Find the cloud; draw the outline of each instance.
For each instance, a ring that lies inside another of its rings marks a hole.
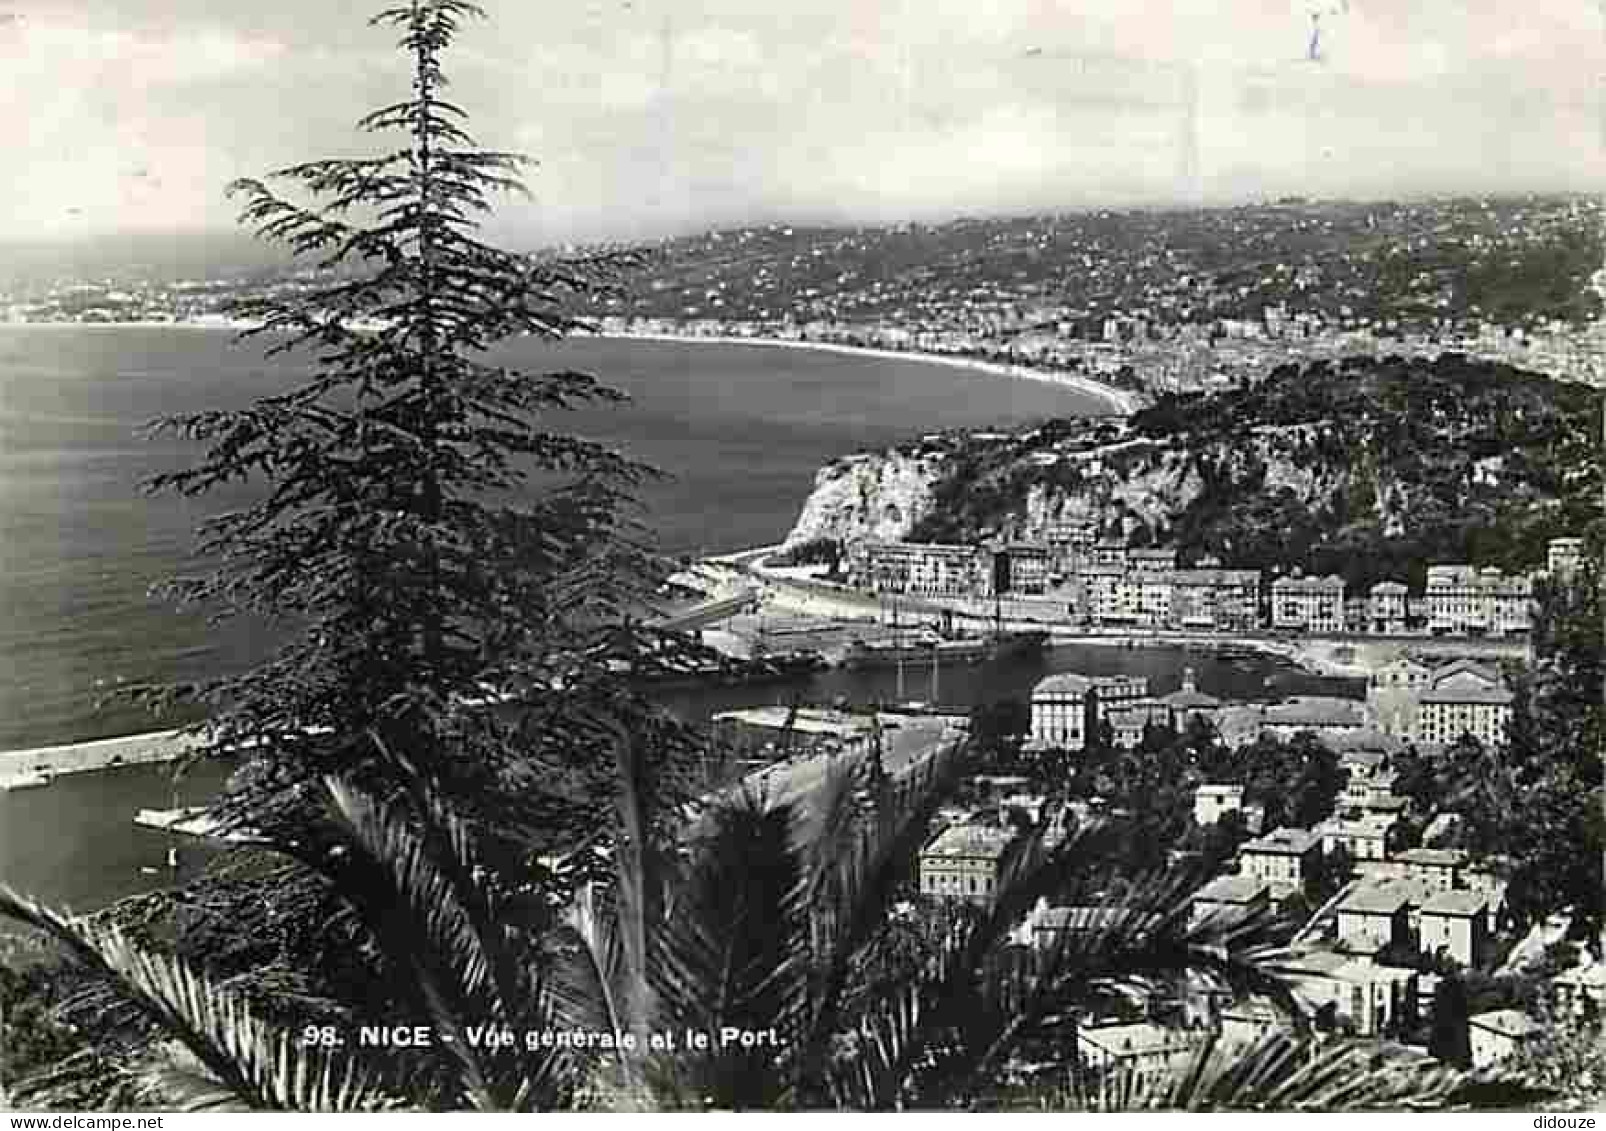
[[[785,217],[871,219],[1177,199],[1189,167],[1212,200],[1285,192],[1379,196],[1400,192],[1585,187],[1603,173],[1595,81],[1605,61],[1599,13],[1567,0],[1177,0],[1167,7],[1108,0],[583,0],[566,6],[494,5],[491,24],[467,28],[450,63],[454,97],[473,111],[475,132],[490,145],[531,149],[542,163],[534,178],[537,206],[509,208],[503,227],[531,239],[586,238]],[[362,110],[405,93],[404,64],[356,12],[325,0],[280,0],[266,7],[197,0],[33,0],[19,25],[0,27],[0,135],[10,174],[0,181],[0,222],[21,233],[226,225],[232,217],[220,194],[226,180],[302,159],[364,148],[350,127]],[[1321,15],[1320,61],[1307,57],[1312,11]]]

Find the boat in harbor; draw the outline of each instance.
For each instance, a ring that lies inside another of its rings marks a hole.
[[[945,638],[935,633],[926,633],[913,640],[853,641],[848,646],[841,664],[849,670],[895,666],[901,663],[980,663],[1040,653],[1047,647],[1049,632],[1035,630],[994,632],[982,635]]]
[[[5,777],[0,777],[0,792],[8,792],[45,787],[51,784],[53,778],[49,772],[28,771]]]

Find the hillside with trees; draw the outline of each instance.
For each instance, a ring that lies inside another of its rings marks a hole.
[[[1237,391],[1167,397],[1133,416],[1124,435],[1098,437],[1093,426],[1061,421],[1019,433],[1005,442],[989,439],[959,444],[943,459],[928,509],[910,528],[910,539],[957,542],[993,535],[1031,538],[1054,522],[1085,521],[1134,545],[1174,545],[1184,563],[1212,555],[1235,567],[1341,574],[1353,588],[1391,577],[1421,586],[1426,563],[1468,561],[1520,572],[1540,566],[1546,538],[1580,534],[1601,545],[1600,393],[1501,365],[1445,354],[1432,361],[1362,358],[1278,369],[1264,381]]]

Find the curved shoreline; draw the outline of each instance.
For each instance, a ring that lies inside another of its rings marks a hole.
[[[1035,369],[1024,365],[987,361],[957,355],[792,339],[761,337],[689,335],[637,332],[609,332],[578,336],[618,340],[634,340],[684,344],[702,344],[797,349],[968,369],[986,374],[1060,385],[1102,401],[1111,408],[1111,415],[1130,415],[1143,406],[1141,396],[1069,371]]]
[[[797,349],[967,369],[986,374],[1060,385],[1101,401],[1111,409],[1109,415],[1130,416],[1144,405],[1143,396],[1070,371],[1038,369],[1020,364],[994,362],[952,354],[864,346],[786,338],[634,332],[580,332],[570,337],[674,343]],[[84,322],[28,322],[3,324],[11,326],[129,329],[244,330],[255,328],[253,323],[219,318],[215,320]]]

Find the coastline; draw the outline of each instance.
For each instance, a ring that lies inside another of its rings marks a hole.
[[[758,337],[687,335],[635,332],[577,333],[572,337],[674,343],[797,349],[966,369],[995,376],[1059,385],[1103,402],[1110,410],[1109,415],[1128,416],[1139,410],[1145,402],[1141,395],[1071,371],[1037,369],[1024,365],[981,360],[957,355],[780,338]],[[2,323],[6,326],[123,329],[251,330],[257,326],[253,322],[220,318],[165,321],[41,322]]]
[[[991,375],[1061,385],[1083,394],[1100,399],[1112,409],[1111,415],[1130,415],[1142,407],[1142,396],[1069,371],[1040,370],[1021,365],[986,361],[957,355],[890,349],[825,342],[763,337],[685,335],[635,332],[610,332],[585,335],[605,339],[652,341],[683,344],[709,344],[809,350],[967,369]]]

